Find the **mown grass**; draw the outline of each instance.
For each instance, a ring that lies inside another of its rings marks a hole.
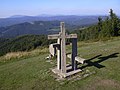
[[[120,90],[120,37],[116,38],[114,38],[110,40],[106,41],[92,42],[87,43],[83,42],[79,42],[78,45],[78,55],[82,57],[87,59],[86,64],[82,65],[79,66],[84,69],[83,70],[83,71],[88,70],[91,72],[95,72],[95,73],[85,78],[76,80],[72,79],[69,80],[67,79],[59,81],[55,78],[53,73],[52,73],[50,68],[53,68],[55,65],[55,60],[53,61],[45,60],[45,58],[48,54],[48,49],[46,49],[41,51],[41,49],[36,49],[39,51],[34,51],[35,54],[31,54],[34,52],[32,51],[28,53],[32,53],[30,54],[25,58],[20,58],[18,59],[14,58],[9,59],[10,61],[9,63],[9,61],[5,64],[2,63],[0,66],[0,90],[46,90],[92,90]],[[69,52],[71,47],[67,47],[68,52]],[[79,76],[82,72],[78,74]],[[0,59],[2,61],[3,59],[4,58]]]

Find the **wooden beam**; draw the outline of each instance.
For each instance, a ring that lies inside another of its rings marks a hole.
[[[82,64],[84,64],[84,62],[86,59],[76,56],[75,59],[75,61],[77,61]],[[68,54],[67,57],[71,59],[71,54]]]
[[[66,73],[66,42],[65,35],[66,37],[65,32],[65,26],[64,22],[61,22],[61,71],[62,73]]]
[[[53,34],[55,35],[48,35],[48,39],[57,39],[62,37],[58,34]]]
[[[61,39],[59,38],[58,37],[57,44],[59,44],[59,47],[57,49],[57,69],[60,70],[61,70],[61,48],[60,43],[61,45]]]
[[[77,34],[69,34],[71,35],[66,35],[66,38],[77,38]]]
[[[61,38],[61,35],[59,34],[55,34],[53,35],[48,35],[48,39],[56,39]],[[77,38],[77,34],[71,34],[69,35],[65,35],[65,38]]]
[[[82,64],[84,64],[84,61],[87,59],[82,58],[77,56],[76,58],[75,56],[75,60]]]

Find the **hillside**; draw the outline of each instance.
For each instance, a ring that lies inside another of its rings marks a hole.
[[[27,34],[38,35],[46,35],[54,33],[58,33],[59,31],[60,21],[34,21],[32,22],[27,22],[19,24],[17,24],[5,27],[1,27],[0,30],[0,37],[5,38],[11,38],[23,35],[29,35]],[[66,29],[70,30],[69,31],[74,29],[78,27],[79,26],[73,25],[71,25],[66,23]]]
[[[59,31],[60,30],[57,30],[59,25],[59,21],[50,21],[52,22],[46,21],[37,21],[33,22],[28,22],[30,23],[27,22],[23,23],[10,26],[6,27],[0,29],[1,32],[0,37],[10,38],[13,37],[24,35],[31,34],[38,35],[41,34],[39,35],[44,35],[50,33],[48,34],[53,33],[55,33]],[[57,29],[53,31],[52,29]]]
[[[49,44],[51,41],[48,41],[47,37],[44,35],[23,35],[25,36],[21,36],[14,38],[10,39],[6,39],[0,38],[0,44],[1,42],[0,47],[0,56],[1,56],[9,52],[23,51],[27,51],[32,50],[36,48],[41,46],[45,46]]]
[[[79,73],[76,77],[65,79],[67,80],[62,80],[56,79],[56,76],[52,73],[50,68],[53,68],[56,64],[56,60],[50,60],[52,61],[46,60],[45,59],[45,58],[48,54],[48,49],[46,50],[45,48],[41,49],[37,49],[37,55],[26,57],[26,59],[20,58],[21,59],[17,59],[5,60],[4,57],[2,57],[0,59],[0,89],[3,90],[8,90],[6,89],[13,90],[17,90],[15,89],[22,90],[57,90],[55,89],[62,90],[120,90],[120,43],[120,37],[116,37],[118,38],[113,38],[110,40],[106,41],[92,42],[93,43],[78,42],[78,55],[87,59],[86,64],[80,66],[83,70],[83,72]],[[67,47],[67,50],[69,53],[70,47],[71,46]],[[93,73],[90,76],[89,75],[89,73]],[[85,75],[88,75],[88,76],[84,78]],[[33,53],[32,50],[31,53]],[[40,51],[40,55],[39,53]]]

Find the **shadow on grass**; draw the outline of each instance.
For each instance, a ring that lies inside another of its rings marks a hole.
[[[92,58],[85,61],[85,63],[86,63],[88,64],[81,67],[79,68],[82,69],[83,69],[87,67],[94,66],[100,69],[101,68],[106,67],[100,64],[100,63],[109,59],[110,58],[114,58],[118,57],[118,54],[120,53],[115,53],[111,54],[107,56],[102,57],[102,54],[96,56]],[[91,61],[95,59],[96,58],[100,59],[97,61],[93,61],[93,62]]]

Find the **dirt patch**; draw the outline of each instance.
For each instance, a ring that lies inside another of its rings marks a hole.
[[[107,86],[120,87],[120,84],[115,81],[111,80],[103,80],[99,82],[98,85]]]
[[[96,83],[93,83],[86,87],[85,90],[100,90],[98,89],[103,90],[109,90],[107,89],[115,90],[113,89],[118,90],[120,90],[120,83],[116,82],[118,81],[111,80],[105,79],[107,80],[98,80],[94,82]]]

